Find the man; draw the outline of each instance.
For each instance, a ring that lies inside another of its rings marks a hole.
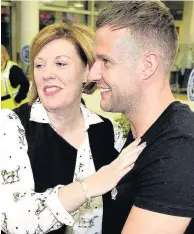
[[[194,114],[188,107],[175,100],[171,92],[169,81],[169,76],[174,59],[177,53],[178,45],[178,38],[172,16],[163,3],[151,1],[120,1],[111,3],[109,7],[101,12],[97,18],[97,33],[94,47],[96,56],[96,61],[91,70],[90,81],[96,82],[101,91],[101,107],[104,111],[121,112],[126,115],[130,122],[131,130],[128,136],[127,144],[139,137],[148,144],[138,159],[132,171],[121,181],[113,195],[117,199],[112,201],[109,220],[104,220],[103,227],[104,233],[119,234],[173,234],[194,233],[192,230],[186,229],[194,215]]]

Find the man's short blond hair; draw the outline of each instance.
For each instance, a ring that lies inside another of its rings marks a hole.
[[[122,29],[124,28],[129,29],[130,34],[133,37],[136,44],[137,50],[143,49],[146,50],[153,49],[153,48],[159,52],[161,57],[161,62],[165,71],[165,72],[169,73],[173,64],[175,58],[178,50],[178,36],[174,22],[173,17],[169,10],[164,4],[159,1],[112,1],[109,6],[109,7],[100,12],[97,18],[96,25],[97,29],[105,26],[109,26],[114,30]]]

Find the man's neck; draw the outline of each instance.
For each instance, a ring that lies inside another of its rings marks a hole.
[[[175,100],[170,90],[167,89],[167,90],[160,95],[158,96],[153,94],[151,97],[143,98],[142,97],[142,102],[140,105],[139,110],[136,114],[130,115],[132,116],[128,115],[127,116],[130,121],[131,128],[132,132],[134,138],[141,137],[146,133],[146,132],[154,123],[164,111],[171,103],[175,101]]]

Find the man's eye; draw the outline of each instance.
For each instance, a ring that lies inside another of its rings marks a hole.
[[[108,59],[104,58],[103,57],[103,62],[104,66],[109,67],[110,65],[110,61]]]
[[[104,58],[103,60],[104,64],[107,64],[109,61],[108,60]]]

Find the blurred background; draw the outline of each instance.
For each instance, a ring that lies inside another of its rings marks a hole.
[[[79,23],[85,24],[95,28],[95,24],[97,13],[108,5],[108,1],[97,1],[93,0],[87,1],[72,1],[64,0],[62,1],[47,0],[43,1],[1,1],[1,42],[7,49],[10,55],[10,59],[20,65],[27,77],[30,79],[28,73],[29,69],[28,58],[28,50],[25,50],[26,61],[21,55],[21,51],[26,45],[30,45],[31,40],[39,30],[50,24],[58,22]],[[174,17],[180,40],[180,45],[179,52],[171,73],[170,80],[172,90],[176,98],[189,104],[194,111],[194,102],[188,102],[187,95],[187,89],[188,79],[192,69],[194,66],[194,1],[163,1],[170,9]],[[100,95],[97,90],[93,95],[84,95],[84,98],[88,107],[95,111],[112,119],[115,119],[115,114],[101,112],[99,104]]]

